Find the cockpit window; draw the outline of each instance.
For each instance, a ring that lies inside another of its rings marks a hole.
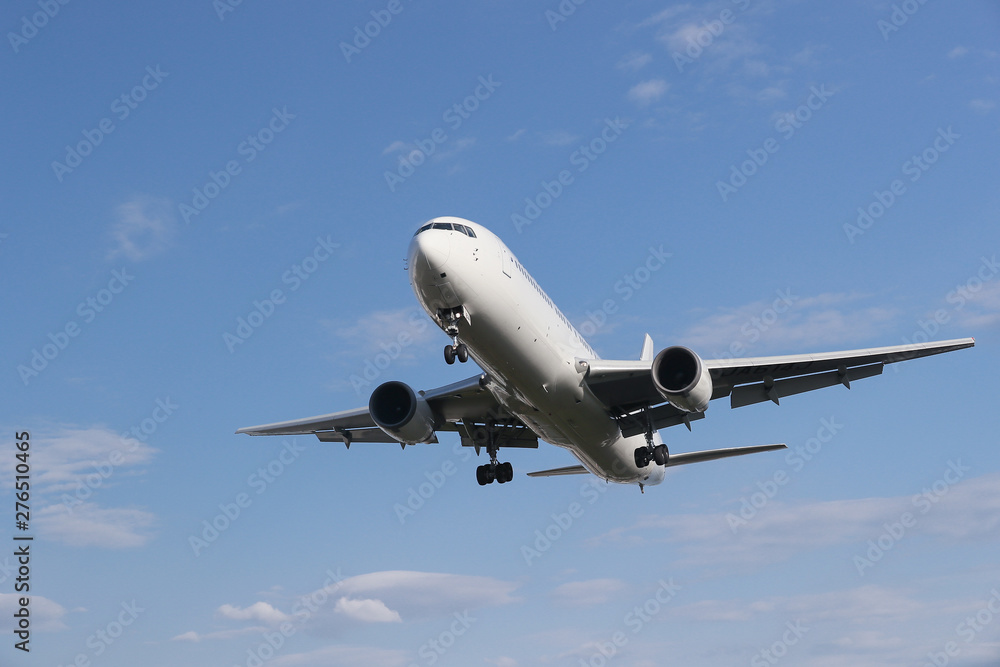
[[[457,223],[448,223],[437,222],[433,223],[428,223],[420,227],[414,234],[415,236],[429,229],[436,229],[460,232],[472,238],[476,238],[476,234],[471,227]]]

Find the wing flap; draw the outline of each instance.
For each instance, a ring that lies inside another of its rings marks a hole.
[[[883,362],[870,365],[824,372],[781,380],[738,386],[733,389],[731,396],[731,407],[736,408],[771,400],[777,405],[780,398],[840,384],[850,388],[849,382],[882,374]]]

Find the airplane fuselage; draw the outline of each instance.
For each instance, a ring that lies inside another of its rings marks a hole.
[[[592,473],[608,481],[653,485],[662,482],[665,469],[661,466],[636,467],[632,452],[646,445],[645,435],[623,437],[616,420],[586,386],[578,360],[597,359],[596,353],[499,238],[484,227],[460,218],[440,217],[421,227],[411,240],[408,255],[409,278],[420,305],[443,330],[447,327],[441,313],[461,313],[460,317],[448,323],[457,327],[459,340],[467,346],[471,358],[488,374],[487,388],[505,409],[520,419],[542,440],[567,449]],[[658,432],[653,432],[653,444],[662,444]]]

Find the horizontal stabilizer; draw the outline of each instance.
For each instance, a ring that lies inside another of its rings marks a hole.
[[[787,445],[783,444],[760,445],[682,453],[678,454],[670,453],[668,457],[667,467],[682,465],[761,452],[785,449]]]
[[[569,475],[582,474],[589,474],[589,471],[583,465],[576,465],[566,467],[527,473],[527,476],[532,477],[543,477]]]

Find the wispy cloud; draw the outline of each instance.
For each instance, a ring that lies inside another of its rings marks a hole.
[[[678,336],[679,340],[709,355],[734,356],[733,351],[740,350],[735,356],[746,356],[752,349],[783,349],[814,351],[815,346],[840,345],[866,340],[876,335],[897,321],[899,314],[894,308],[861,305],[867,297],[857,294],[827,293],[806,297],[798,296],[788,289],[779,291],[779,298],[761,300],[734,307],[721,307],[703,315]]]
[[[120,204],[116,209],[116,221],[112,224],[110,232],[114,245],[109,254],[110,260],[123,256],[131,261],[142,261],[168,248],[176,231],[175,205],[168,199],[140,195],[127,202]]]
[[[607,578],[570,582],[562,584],[553,590],[550,595],[556,604],[577,608],[606,604],[627,588],[625,583],[619,579]]]
[[[678,565],[688,567],[727,565],[758,566],[786,560],[799,553],[838,545],[856,543],[861,549],[867,540],[879,537],[885,522],[896,520],[907,510],[918,519],[910,531],[953,541],[995,539],[1000,522],[1000,474],[992,473],[958,482],[925,513],[914,504],[912,497],[869,498],[792,504],[773,500],[751,520],[734,532],[728,515],[740,511],[736,506],[731,513],[645,516],[629,526],[614,529],[592,540],[592,545],[637,545],[659,542],[677,544],[684,555]],[[853,568],[848,559],[845,567]]]
[[[669,88],[669,84],[664,79],[651,79],[635,85],[628,92],[628,97],[630,101],[634,102],[640,106],[646,106],[662,97],[666,93]]]
[[[82,428],[60,426],[48,429],[36,429],[32,433],[35,476],[33,487],[36,499],[35,522],[40,534],[72,546],[97,546],[107,548],[128,548],[142,546],[152,539],[155,516],[144,509],[136,507],[118,508],[105,508],[96,500],[101,492],[143,474],[157,450],[146,443],[130,437],[125,437],[105,427]],[[0,459],[0,470],[7,486],[12,485],[14,460]]]

